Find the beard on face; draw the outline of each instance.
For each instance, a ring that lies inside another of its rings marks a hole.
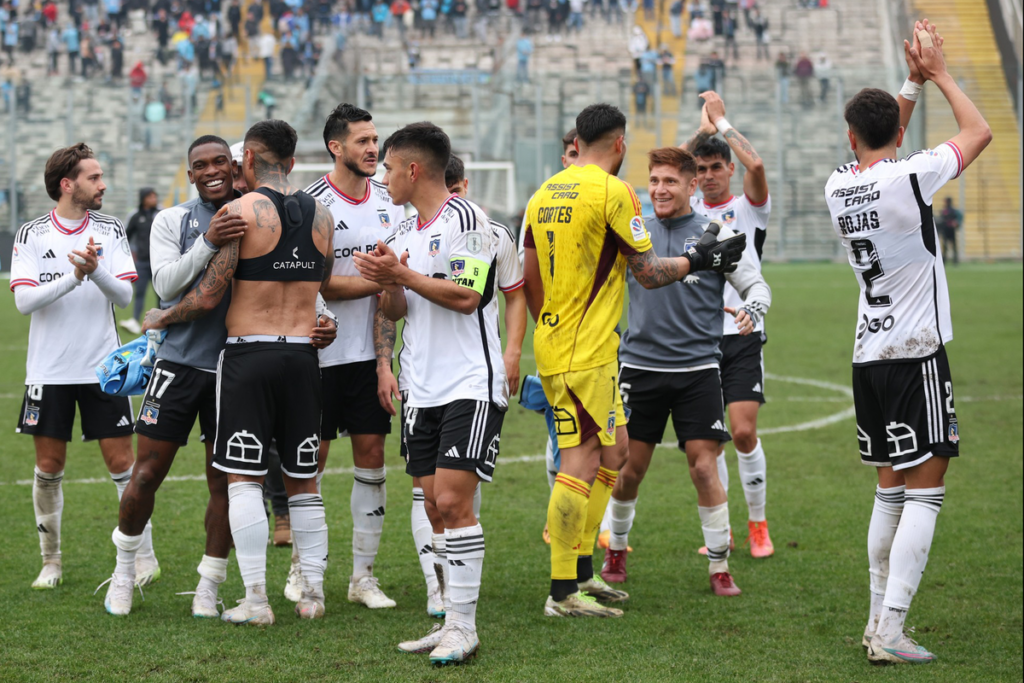
[[[102,206],[102,192],[98,195],[89,192],[76,183],[72,196],[72,202],[88,210],[99,210]]]
[[[371,177],[375,174],[376,169],[372,172],[367,172],[360,166],[358,162],[345,156],[343,159],[343,163],[351,172],[360,177],[366,178]]]

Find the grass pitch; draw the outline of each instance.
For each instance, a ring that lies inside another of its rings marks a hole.
[[[290,551],[270,547],[268,577],[279,624],[271,628],[234,627],[190,618],[190,597],[174,594],[194,589],[203,545],[204,482],[199,439],[180,452],[168,480],[158,494],[153,535],[164,575],[126,619],[107,615],[94,589],[113,570],[117,497],[94,444],[71,443],[64,483],[64,585],[47,593],[28,589],[40,566],[31,502],[32,440],[13,432],[21,402],[28,320],[17,313],[10,295],[0,297],[0,477],[0,517],[9,523],[0,551],[0,680],[7,681],[491,681],[904,681],[1013,681],[1022,680],[1022,271],[1020,265],[969,265],[949,270],[956,339],[949,347],[964,456],[952,464],[930,562],[907,622],[921,642],[940,656],[936,664],[918,668],[877,669],[868,665],[859,640],[868,612],[866,533],[875,482],[873,471],[859,463],[852,417],[811,429],[791,429],[840,414],[852,405],[848,392],[857,287],[848,268],[840,265],[768,265],[764,271],[775,293],[766,352],[768,402],[760,419],[768,461],[768,512],[777,555],[755,562],[742,547],[730,559],[742,597],[716,599],[709,590],[694,493],[681,452],[660,448],[640,496],[629,564],[631,600],[621,621],[551,620],[541,616],[548,583],[548,552],[540,538],[549,494],[541,460],[527,457],[544,452],[544,420],[513,405],[506,419],[495,483],[485,487],[482,519],[488,546],[478,621],[482,646],[478,660],[458,669],[432,669],[424,656],[401,655],[394,645],[429,630],[422,579],[409,531],[410,481],[404,474],[395,437],[388,440],[389,506],[376,572],[385,591],[399,602],[396,610],[373,612],[345,601],[351,557],[350,474],[334,473],[323,480],[332,552],[326,585],[328,617],[318,622],[300,622],[281,593]],[[746,510],[730,447],[732,521],[739,544],[745,536]],[[244,593],[234,560],[220,594],[230,604]],[[346,441],[331,454],[329,468],[351,467]],[[533,365],[528,336],[524,366]]]

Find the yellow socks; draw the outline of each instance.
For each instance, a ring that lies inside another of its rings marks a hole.
[[[593,556],[594,546],[598,532],[618,476],[618,471],[614,471],[600,467],[594,483],[591,489],[587,510],[587,515],[581,538],[582,540],[579,552],[581,556]]]
[[[551,538],[551,579],[576,581],[577,558],[585,523],[588,518],[588,498],[590,494],[590,486],[584,482],[568,475],[559,473],[553,486],[548,509],[548,527]],[[594,542],[591,536],[591,548]],[[604,497],[607,504],[608,495]]]

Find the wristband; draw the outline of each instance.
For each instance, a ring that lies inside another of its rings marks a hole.
[[[904,84],[899,93],[900,96],[909,101],[916,102],[923,89],[923,85],[915,83],[907,79]]]
[[[724,135],[726,131],[733,127],[724,116],[715,123],[718,132]]]

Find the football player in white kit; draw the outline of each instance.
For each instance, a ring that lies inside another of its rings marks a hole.
[[[136,273],[124,228],[117,218],[99,213],[105,189],[102,168],[85,142],[55,151],[45,165],[44,180],[47,193],[56,203],[55,210],[22,226],[14,240],[10,284],[19,313],[32,316],[28,342],[26,386],[17,432],[32,435],[36,453],[33,499],[44,567],[31,588],[51,589],[62,583],[60,537],[63,506],[62,478],[77,405],[80,413],[83,440],[96,440],[120,497],[131,478],[134,462],[132,446],[133,414],[130,399],[102,393],[94,368],[120,344],[115,327],[113,304],[125,309],[130,302]],[[137,560],[137,575],[153,578],[150,568],[158,566],[152,550],[151,531],[147,526]]]
[[[756,150],[726,119],[724,102],[716,93],[711,91],[700,94],[705,101],[700,128],[685,146],[697,158],[698,182],[703,198],[691,197],[691,208],[710,219],[719,220],[735,232],[747,235],[747,250],[759,268],[771,207],[771,202],[764,165]],[[766,518],[766,457],[756,430],[759,407],[764,403],[764,375],[762,346],[767,341],[763,320],[757,322],[753,335],[740,336],[731,314],[723,313],[723,337],[720,347],[722,354],[720,369],[724,402],[728,409],[729,424],[737,454],[740,477],[748,507],[748,542],[753,558],[770,557],[774,552]],[[730,180],[735,170],[730,154],[734,152],[744,167],[743,196],[733,196],[730,190]],[[740,310],[744,300],[730,284],[726,282],[724,296],[725,307]],[[724,487],[728,492],[729,476],[723,449],[718,456],[719,476]],[[714,137],[717,132],[722,134],[722,141]]]
[[[491,481],[498,456],[501,428],[508,405],[507,386],[498,330],[498,308],[495,283],[496,240],[486,215],[478,206],[449,193],[443,178],[451,154],[449,138],[438,126],[425,122],[406,125],[385,142],[385,182],[392,197],[398,203],[410,202],[420,215],[402,222],[393,238],[369,254],[354,255],[361,275],[382,285],[381,308],[391,321],[405,318],[401,367],[403,398],[402,450],[407,462],[406,472],[421,483],[433,527],[433,550],[442,563],[441,586],[445,596],[445,626],[438,625],[423,639],[399,644],[401,650],[411,653],[429,653],[434,664],[460,663],[474,656],[480,644],[475,623],[485,548],[483,530],[473,511],[473,495],[479,481]]]
[[[382,591],[373,570],[384,524],[386,505],[385,435],[391,433],[391,416],[397,414],[391,399],[398,396],[398,387],[391,365],[396,332],[395,323],[387,319],[379,309],[380,286],[361,277],[353,264],[352,253],[372,251],[378,242],[389,238],[405,216],[404,207],[393,204],[385,186],[372,179],[378,164],[378,135],[369,112],[342,102],[328,115],[323,137],[335,169],[304,190],[330,211],[334,222],[334,267],[330,278],[322,292],[328,307],[340,321],[337,341],[319,352],[323,387],[323,409],[319,473],[322,477],[331,442],[340,434],[350,436],[354,462],[354,478],[350,501],[353,524],[353,566],[347,599],[374,609],[395,607],[396,603]],[[294,553],[286,595],[296,601],[300,596],[298,555]]]
[[[927,663],[937,658],[904,633],[905,616],[923,575],[945,491],[944,478],[950,458],[958,456],[959,431],[945,346],[952,338],[949,297],[932,211],[932,198],[946,182],[958,176],[985,148],[993,136],[984,118],[946,70],[939,37],[932,26],[919,26],[913,45],[904,43],[911,72],[898,101],[883,90],[864,89],[852,98],[844,109],[850,143],[858,161],[836,169],[826,184],[825,195],[835,231],[843,243],[860,288],[853,356],[853,384],[859,449],[863,463],[877,468],[878,482],[868,534],[871,610],[863,641],[871,663]],[[897,159],[897,151],[917,97],[926,81],[933,82],[950,104],[960,132],[944,144]]]

